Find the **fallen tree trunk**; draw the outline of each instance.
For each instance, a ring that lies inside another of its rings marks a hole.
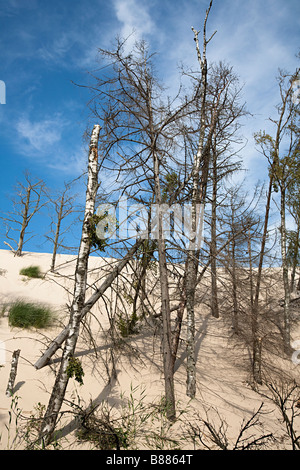
[[[106,278],[101,285],[91,296],[85,303],[81,311],[81,321],[94,305],[110,286],[129,261],[130,261],[140,246],[143,242],[143,240],[139,239],[128,252],[125,256],[115,267],[112,271]],[[41,357],[35,364],[35,369],[40,369],[48,364],[51,358],[54,354],[61,346],[67,338],[69,330],[69,326],[67,326],[51,343],[49,347]]]

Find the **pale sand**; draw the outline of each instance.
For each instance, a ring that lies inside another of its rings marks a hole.
[[[197,396],[191,403],[185,392],[186,373],[185,364],[185,352],[182,344],[176,365],[175,388],[178,409],[186,410],[183,420],[197,423],[196,416],[198,412],[205,418],[205,410],[210,410],[210,417],[216,419],[216,410],[228,424],[228,436],[236,436],[243,419],[248,419],[264,400],[266,410],[274,410],[274,405],[254,391],[247,382],[249,376],[244,363],[247,352],[233,347],[222,319],[214,319],[206,309],[197,313],[197,325],[196,342],[198,358],[197,363]],[[141,333],[131,338],[130,343],[139,353],[139,358],[126,352],[122,355],[116,352],[117,379],[108,386],[108,377],[104,362],[109,357],[110,349],[102,329],[106,330],[109,324],[104,302],[100,302],[93,311],[97,318],[88,320],[96,343],[97,359],[91,344],[81,339],[78,344],[77,351],[85,373],[82,387],[72,378],[69,382],[66,397],[78,403],[76,396],[80,395],[80,403],[87,406],[92,401],[107,400],[110,406],[118,408],[125,404],[132,390],[137,401],[143,392],[147,403],[157,402],[162,396],[164,390],[159,336]],[[57,360],[51,365],[36,371],[34,364],[49,343],[61,330],[61,325],[40,331],[11,328],[8,324],[7,313],[0,320],[0,360],[3,365],[0,370],[0,450],[12,446],[8,441],[7,425],[12,402],[5,394],[10,370],[11,357],[14,350],[21,349],[14,392],[18,398],[17,404],[24,416],[29,417],[33,413],[37,403],[47,405],[58,365],[59,354],[54,355]],[[57,265],[60,276],[49,273],[51,255],[42,253],[26,253],[20,258],[14,256],[10,251],[0,249],[0,304],[4,305],[18,298],[50,304],[57,311],[59,318],[66,323],[68,315],[66,305],[70,303],[74,281],[66,276],[74,276],[76,257],[68,255],[58,255]],[[284,436],[284,428],[279,422],[280,416],[277,411],[272,411],[264,420],[264,433],[272,432]],[[97,281],[106,264],[112,264],[112,260],[103,260],[92,256],[89,263],[92,273],[89,278],[90,285]],[[44,279],[26,279],[19,274],[20,268],[37,264],[46,275]],[[291,360],[282,360],[282,367],[299,380],[299,366],[294,365]],[[63,428],[69,443],[72,442],[73,419],[68,416],[67,420],[71,421],[69,427]],[[182,423],[177,425],[179,434],[183,432]],[[192,449],[190,442],[187,447]],[[80,446],[75,442],[75,447]]]

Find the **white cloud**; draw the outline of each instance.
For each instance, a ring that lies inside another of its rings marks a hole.
[[[46,119],[39,121],[33,122],[27,117],[21,118],[17,123],[16,128],[20,139],[24,139],[26,153],[28,151],[37,151],[43,154],[47,153],[52,146],[60,141],[62,137],[63,128],[68,124],[61,117],[57,116],[50,119]]]
[[[128,41],[127,47],[130,47],[135,41],[155,32],[156,28],[155,24],[151,17],[150,13],[147,7],[148,4],[144,3],[140,0],[114,0],[114,7],[117,18],[122,25],[120,35],[124,38],[131,36]]]
[[[27,116],[22,117],[16,124],[17,138],[15,142],[18,148],[18,152],[37,163],[45,166],[50,169],[71,175],[78,175],[84,171],[86,156],[86,151],[82,148],[82,144],[80,138],[77,144],[72,139],[73,133],[70,133],[71,123],[58,114],[52,117],[40,120],[32,120]]]

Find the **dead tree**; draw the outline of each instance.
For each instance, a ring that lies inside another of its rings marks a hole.
[[[14,210],[2,217],[3,222],[6,227],[6,238],[11,241],[16,245],[16,248],[12,247],[8,242],[3,242],[11,248],[15,256],[21,256],[22,253],[28,226],[34,216],[48,201],[43,200],[43,196],[45,195],[45,183],[41,180],[34,180],[27,171],[25,174],[25,184],[18,182],[16,190],[17,195],[12,201],[14,206]],[[18,234],[18,239],[12,236],[11,231],[16,231]]]
[[[207,63],[206,52],[207,46],[214,34],[208,40],[206,36],[206,27],[209,13],[213,4],[212,0],[206,12],[203,28],[203,47],[200,51],[199,36],[200,32],[192,28],[196,45],[196,51],[200,69],[199,94],[200,123],[197,150],[194,156],[192,167],[191,224],[191,230],[190,247],[187,252],[185,284],[186,294],[187,327],[187,395],[192,398],[195,396],[196,390],[195,330],[194,304],[195,306],[195,291],[197,283],[197,275],[199,260],[199,232],[198,234],[199,223],[197,209],[200,203],[204,203],[206,194],[208,177],[209,161],[210,154],[209,148],[205,148],[206,114],[207,74]],[[212,135],[213,126],[211,126],[211,134],[210,139]]]
[[[267,394],[263,395],[271,399],[280,411],[284,425],[285,425],[286,431],[291,443],[292,450],[300,450],[300,435],[297,427],[295,423],[300,414],[299,386],[296,382],[288,383],[283,382],[279,383],[270,382],[265,384],[272,395],[268,396]]]
[[[237,436],[232,443],[227,434],[228,429],[228,425],[217,411],[218,424],[213,423],[207,413],[207,417],[204,420],[200,415],[197,424],[190,424],[189,437],[190,435],[195,445],[199,441],[203,449],[210,450],[229,450],[233,451],[240,450],[256,450],[266,448],[274,438],[272,433],[264,434],[263,431],[263,423],[261,422],[263,403],[262,403],[257,410],[251,415],[249,419],[243,419]]]
[[[199,205],[205,205],[207,201],[209,182],[213,182],[213,195],[212,232],[211,259],[213,258],[212,268],[215,272],[216,253],[217,251],[215,237],[215,218],[217,183],[221,173],[223,177],[235,168],[227,163],[223,171],[217,171],[217,152],[219,153],[221,147],[228,150],[229,145],[238,126],[238,118],[245,114],[244,105],[238,104],[239,90],[234,88],[234,84],[237,80],[231,69],[221,64],[208,73],[207,57],[207,46],[213,37],[214,33],[207,39],[206,31],[208,18],[212,5],[211,1],[204,20],[202,52],[200,48],[199,37],[200,32],[192,28],[196,45],[197,56],[201,74],[196,79],[197,93],[195,99],[197,112],[192,119],[199,119],[197,126],[197,143],[192,163],[191,192],[191,203],[192,209],[191,220],[192,234],[197,233],[196,237],[190,239],[192,249],[187,250],[185,267],[186,273],[185,278],[187,321],[187,396],[195,397],[196,387],[196,375],[194,345],[195,321],[194,315],[195,295],[197,284],[197,274],[199,265],[200,247],[196,242],[197,236],[199,241],[199,221],[196,215]],[[213,285],[216,291],[215,277],[214,271]],[[214,148],[217,141],[219,148]],[[217,317],[216,305],[214,310]],[[210,166],[213,170],[210,175]]]
[[[281,246],[282,275],[284,291],[283,340],[285,353],[290,353],[290,315],[289,311],[290,297],[290,291],[287,252],[286,229],[286,193],[296,159],[300,157],[298,149],[299,143],[299,115],[296,107],[292,100],[293,80],[298,76],[299,70],[292,76],[286,76],[282,73],[279,78],[279,86],[281,99],[281,103],[278,107],[278,119],[270,119],[275,125],[274,137],[264,132],[257,133],[255,137],[257,142],[260,146],[263,154],[267,159],[269,163],[269,188],[266,209],[266,223],[269,210],[271,194],[274,190],[280,192],[280,224]],[[256,309],[258,305],[259,287],[262,266],[263,250],[261,256],[261,262],[259,268],[259,274],[255,297],[254,307]],[[265,243],[264,239],[266,235],[266,227],[265,227],[262,245]],[[285,149],[282,145],[286,145]]]
[[[103,117],[103,110],[106,109],[106,116],[103,120],[105,130],[104,134],[109,137],[107,144],[110,149],[110,154],[115,154],[114,165],[116,173],[116,182],[122,175],[123,179],[117,189],[125,193],[129,201],[139,202],[145,207],[149,207],[151,203],[156,204],[157,211],[151,227],[151,236],[157,243],[161,300],[162,324],[162,336],[163,366],[168,417],[173,420],[175,413],[174,380],[174,371],[172,353],[172,339],[168,273],[167,266],[167,249],[164,235],[162,215],[160,211],[162,203],[162,181],[169,168],[168,160],[178,165],[174,149],[176,145],[177,133],[176,124],[187,114],[191,112],[190,103],[186,98],[178,106],[169,100],[165,103],[162,94],[162,89],[153,71],[152,57],[145,42],[138,43],[130,54],[126,53],[123,42],[118,40],[116,49],[111,51],[101,51],[104,59],[111,72],[108,79],[104,76],[97,79],[95,89],[95,108],[102,111],[98,114]],[[105,103],[109,100],[109,106]]]
[[[242,140],[238,133],[240,126],[240,118],[248,114],[244,103],[240,102],[241,89],[239,86],[238,79],[231,68],[221,63],[211,66],[208,81],[208,90],[207,101],[208,115],[207,119],[208,123],[212,122],[216,111],[216,105],[218,108],[218,116],[213,134],[211,145],[211,166],[209,178],[210,178],[211,188],[208,192],[208,197],[211,201],[210,233],[211,233],[210,247],[211,269],[211,307],[212,315],[217,318],[219,317],[219,310],[217,280],[217,249],[218,227],[217,228],[218,210],[222,212],[222,203],[224,196],[221,192],[222,186],[228,177],[241,168],[241,163],[237,158],[242,147]],[[221,91],[221,99],[218,97]]]
[[[56,258],[59,248],[63,248],[68,251],[70,247],[65,247],[63,239],[64,234],[70,230],[70,226],[62,227],[63,221],[75,211],[73,205],[75,196],[68,194],[70,190],[70,184],[65,184],[65,188],[58,194],[57,198],[53,197],[49,197],[49,201],[53,212],[51,215],[51,228],[50,233],[45,236],[53,245],[50,269],[51,273],[55,271]]]
[[[7,397],[11,397],[13,393],[14,385],[17,373],[18,362],[20,353],[20,350],[18,349],[13,352],[11,364],[11,369],[8,383],[6,391],[6,395]]]

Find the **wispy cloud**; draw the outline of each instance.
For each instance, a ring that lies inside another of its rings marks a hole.
[[[137,0],[114,0],[113,4],[116,16],[121,25],[120,36],[124,38],[129,38],[126,45],[128,48],[132,46],[135,41],[140,39],[145,38],[149,35],[154,35],[157,30],[156,25],[151,16],[149,10],[149,3]]]
[[[41,164],[45,167],[71,175],[74,174],[79,174],[84,170],[85,156],[85,151],[80,140],[77,144],[73,141],[70,145],[70,132],[73,128],[70,121],[65,120],[61,115],[58,114],[48,118],[36,120],[32,120],[27,116],[20,118],[16,125],[16,138],[15,143],[18,147],[18,152],[36,164]]]
[[[34,153],[38,152],[41,155],[47,154],[50,148],[61,141],[63,129],[68,123],[65,121],[58,115],[48,119],[32,121],[27,117],[22,118],[17,122],[16,129],[20,138],[24,141],[26,147],[22,146],[23,152],[28,153],[34,151]]]

